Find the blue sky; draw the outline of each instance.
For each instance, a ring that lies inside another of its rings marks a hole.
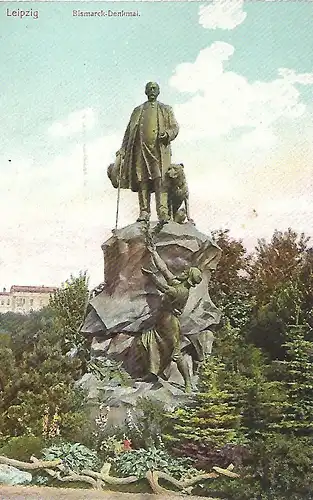
[[[218,0],[211,2],[0,2],[0,72],[3,88],[0,96],[1,134],[0,168],[2,179],[0,189],[1,219],[0,286],[15,284],[57,284],[80,269],[89,269],[92,285],[102,280],[102,260],[100,246],[114,225],[116,194],[106,178],[106,166],[114,157],[133,107],[143,101],[145,81],[157,80],[161,87],[160,100],[172,105],[181,128],[179,136],[173,145],[174,159],[185,163],[190,186],[193,216],[202,231],[227,226],[251,248],[258,237],[269,237],[275,228],[282,229],[289,226],[310,233],[312,178],[312,147],[313,141],[312,106],[313,4],[309,2],[243,2],[239,0]],[[73,9],[85,10],[139,10],[140,18],[72,17]],[[120,225],[132,223],[136,217],[136,195],[123,191]],[[18,8],[39,10],[38,19],[7,16],[7,12]],[[83,154],[87,155],[87,171],[83,173]],[[86,126],[82,129],[83,115]]]

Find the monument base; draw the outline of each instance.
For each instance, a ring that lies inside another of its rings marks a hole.
[[[136,223],[116,231],[113,236],[102,245],[104,256],[104,283],[101,292],[92,298],[89,304],[85,321],[81,330],[83,334],[92,337],[92,359],[98,358],[104,362],[108,360],[121,364],[121,369],[125,371],[133,381],[147,374],[147,368],[141,340],[148,332],[153,331],[158,313],[161,307],[161,295],[148,277],[142,273],[142,267],[148,268],[152,267],[150,254],[146,247],[146,242],[142,223]],[[201,362],[205,355],[211,351],[213,336],[210,327],[219,323],[221,313],[211,300],[208,291],[211,271],[215,269],[220,257],[221,251],[211,237],[202,233],[191,223],[179,224],[172,221],[163,227],[161,231],[154,234],[154,241],[157,252],[172,273],[176,276],[191,267],[198,267],[202,272],[202,282],[190,290],[189,298],[182,314],[179,318],[182,340],[182,352],[188,361],[190,371],[193,371],[193,361]],[[176,364],[172,362],[163,373],[164,385],[162,380],[163,394],[172,383],[176,395],[175,383],[183,386],[182,377],[178,371]],[[158,223],[151,223],[152,233]],[[137,394],[134,389],[131,394]]]

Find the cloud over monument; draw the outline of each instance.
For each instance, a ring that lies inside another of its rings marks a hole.
[[[68,138],[74,136],[79,133],[83,132],[83,130],[91,130],[95,126],[97,119],[95,111],[91,108],[85,108],[71,113],[67,116],[59,121],[55,121],[48,129],[48,134],[55,137],[59,137]]]
[[[241,131],[245,132],[257,130],[260,138],[265,134],[270,135],[271,127],[280,119],[294,119],[304,114],[306,107],[296,84],[313,84],[313,73],[297,74],[295,70],[278,69],[278,76],[271,81],[256,80],[251,82],[244,76],[224,68],[225,63],[229,61],[235,50],[233,46],[224,42],[218,41],[200,51],[194,62],[188,62],[180,63],[176,68],[170,80],[170,85],[179,91],[188,94],[185,101],[175,106],[175,113],[181,126],[181,132],[187,140],[194,137],[215,138],[226,136],[234,131]]]
[[[246,19],[247,13],[243,10],[244,0],[214,0],[208,5],[201,5],[199,8],[199,22],[205,29],[215,29],[232,30],[242,23]]]

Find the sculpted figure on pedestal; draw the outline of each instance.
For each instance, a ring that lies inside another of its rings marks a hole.
[[[156,208],[159,221],[163,223],[167,222],[169,218],[168,211],[168,197],[165,183],[166,175],[171,163],[171,142],[178,136],[179,128],[171,107],[162,103],[157,100],[160,91],[158,83],[150,82],[146,84],[145,90],[148,100],[134,109],[125,132],[121,148],[117,153],[115,164],[109,166],[108,173],[114,187],[125,188],[138,193],[139,207],[140,211],[138,221],[144,221],[150,218],[150,204],[151,192],[155,193]]]
[[[158,376],[163,374],[164,370],[170,365],[171,361],[176,362],[179,371],[183,377],[185,385],[185,392],[191,392],[191,378],[187,362],[182,353],[181,346],[181,331],[179,318],[183,312],[188,300],[190,289],[202,282],[202,271],[196,267],[191,267],[179,275],[175,276],[168,268],[157,252],[151,240],[147,242],[147,248],[151,255],[153,263],[157,269],[162,275],[165,281],[162,282],[152,270],[142,268],[142,272],[150,277],[157,289],[161,292],[163,296],[159,311],[157,315],[154,329],[149,331],[141,336],[141,342],[147,352],[148,360],[148,375],[143,379],[146,381],[156,381]]]
[[[112,236],[102,246],[104,257],[104,282],[93,291],[81,331],[91,338],[91,355],[101,363],[117,363],[131,380],[132,387],[117,390],[113,383],[105,386],[105,392],[110,394],[118,407],[121,396],[127,404],[143,392],[177,403],[180,397],[188,397],[182,391],[182,385],[188,394],[196,384],[198,368],[210,352],[214,336],[210,328],[219,322],[221,312],[211,301],[208,288],[212,270],[216,267],[221,251],[211,237],[198,231],[189,214],[189,192],[183,163],[174,163],[171,158],[171,142],[177,137],[179,130],[172,108],[157,101],[160,91],[158,83],[149,82],[144,89],[148,100],[133,110],[120,148],[113,163],[107,169],[108,176],[117,193],[116,225]],[[138,193],[139,207],[139,216],[136,222],[118,229],[120,189],[129,189]],[[151,207],[151,195],[154,191],[158,221],[150,221]]]

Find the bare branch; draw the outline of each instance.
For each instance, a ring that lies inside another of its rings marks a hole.
[[[104,481],[106,483],[113,485],[128,484],[136,482],[139,479],[135,476],[121,477],[115,477],[108,474],[100,473],[87,469],[83,469],[82,473],[94,478],[100,479]]]
[[[52,477],[62,482],[85,482],[89,484],[95,489],[102,490],[102,483],[100,483],[91,477],[86,475],[76,473],[76,472],[70,470],[68,475],[62,477],[60,471],[56,471],[51,469],[45,469],[46,472]]]
[[[163,472],[158,472],[159,479],[163,479],[171,483],[180,489],[184,489],[194,485],[195,484],[202,481],[209,479],[213,479],[219,477],[219,474],[215,473],[215,472],[204,474],[200,474],[192,478],[184,480],[178,480],[168,474],[167,474]]]
[[[32,470],[46,468],[53,468],[58,466],[61,462],[62,461],[58,459],[53,461],[42,461],[37,459],[31,463],[21,461],[9,458],[5,456],[0,455],[0,463],[13,466],[21,469],[28,470]]]
[[[42,461],[33,456],[30,459],[30,463],[16,460],[0,455],[0,463],[17,467],[21,469],[32,470],[43,469],[52,477],[62,482],[84,482],[89,484],[95,489],[102,490],[106,483],[112,485],[123,485],[138,482],[137,476],[119,477],[111,476],[110,473],[111,464],[105,463],[100,472],[93,471],[85,468],[81,473],[77,473],[71,470],[66,469],[61,460],[49,461]],[[192,478],[183,480],[178,480],[172,476],[162,471],[147,471],[146,478],[154,494],[171,495],[180,495],[180,493],[165,488],[159,484],[159,479],[169,482],[179,490],[184,490],[190,493],[193,486],[199,482],[220,477],[221,474],[231,478],[239,478],[240,476],[232,471],[234,467],[232,464],[225,469],[215,466],[213,468],[214,472],[196,475]],[[207,500],[214,500],[212,497]],[[219,500],[216,496],[215,500]],[[62,473],[67,475],[61,475]]]

